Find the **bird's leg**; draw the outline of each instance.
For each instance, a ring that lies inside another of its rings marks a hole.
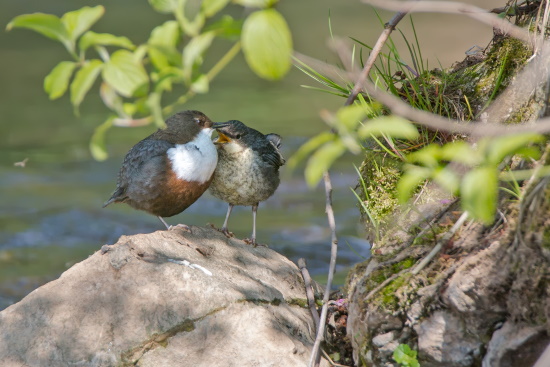
[[[253,218],[253,228],[252,235],[251,239],[247,239],[243,240],[248,244],[252,244],[254,248],[255,247],[257,246],[256,239],[256,220],[258,204],[260,203],[256,203],[256,204],[252,206]]]
[[[228,237],[232,237],[233,235],[233,233],[229,232],[227,227],[228,225],[228,220],[232,211],[234,205],[233,204],[229,204],[229,205],[225,220],[221,229],[220,230],[222,233]]]
[[[169,230],[171,226],[167,224],[167,222],[160,216],[158,216],[158,219],[165,225],[166,229],[168,229]]]
[[[188,225],[182,224],[177,224],[176,226],[168,225],[166,221],[160,216],[158,216],[159,220],[166,226],[167,230],[174,230],[172,229],[180,228],[184,230],[184,231],[191,232],[191,230]]]

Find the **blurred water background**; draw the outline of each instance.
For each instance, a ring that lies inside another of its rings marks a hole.
[[[109,160],[101,163],[91,160],[87,144],[94,128],[108,115],[93,89],[81,107],[79,118],[74,115],[67,96],[51,103],[42,88],[43,78],[58,62],[68,58],[62,46],[31,31],[17,29],[0,34],[0,310],[15,302],[40,285],[55,278],[73,264],[84,259],[105,244],[112,244],[123,234],[147,233],[164,228],[157,218],[120,204],[101,210],[101,204],[111,195],[123,156],[132,145],[153,131],[153,127],[112,129],[108,136]],[[261,80],[248,70],[242,57],[238,57],[212,84],[208,94],[195,97],[182,109],[199,109],[215,121],[238,119],[265,133],[276,132],[283,136],[284,155],[288,158],[307,139],[326,127],[318,116],[321,109],[335,110],[345,102],[340,98],[302,88],[301,84],[316,85],[295,68],[281,81],[273,83]],[[283,181],[277,193],[260,207],[258,217],[258,240],[294,260],[305,256],[312,274],[322,281],[327,270],[330,251],[330,233],[324,211],[325,199],[323,186],[311,191],[305,184],[301,168],[291,174],[283,169]],[[326,45],[329,35],[329,12],[333,35],[353,37],[372,45],[383,28],[372,8],[355,0],[281,0],[277,7],[285,16],[293,33],[294,46],[297,51],[330,62],[337,60]],[[486,47],[492,35],[491,28],[463,17],[437,14],[416,14],[414,18],[423,54],[431,67],[448,67],[464,58],[465,51],[475,45]],[[337,283],[342,283],[346,269],[369,256],[369,247],[363,236],[355,197],[351,191],[358,181],[353,166],[361,164],[362,156],[347,156],[333,169],[334,202],[340,246]],[[117,0],[104,3],[107,14],[93,27],[94,31],[128,36],[135,43],[145,42],[151,29],[169,18],[152,11],[145,0]],[[0,23],[4,26],[14,17],[22,13],[43,12],[59,15],[86,5],[97,5],[98,1],[28,0],[18,1],[0,0]],[[221,226],[228,206],[207,194],[183,213],[167,220],[172,224],[181,223],[199,225],[210,223]],[[236,207],[230,221],[230,229],[240,238],[250,236],[252,218],[250,208]],[[504,5],[504,1],[469,1],[481,7],[488,8]],[[212,54],[221,54],[230,46],[220,41]],[[406,60],[408,54],[397,34],[395,38]],[[408,19],[400,29],[412,36]],[[390,20],[391,13],[379,12],[384,21]],[[16,167],[14,163],[27,159],[26,167]],[[236,16],[243,9],[235,7]]]

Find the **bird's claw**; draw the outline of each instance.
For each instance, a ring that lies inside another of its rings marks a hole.
[[[210,223],[208,223],[209,226],[214,229],[218,231],[219,232],[223,233],[226,237],[230,238],[234,237],[234,234],[228,230],[229,229],[223,227],[221,228],[217,228],[214,224]]]
[[[226,228],[222,228],[218,230],[226,236],[226,237],[230,238],[234,237],[234,234],[231,232]]]
[[[255,241],[255,239],[252,239],[246,238],[242,241],[249,245],[252,245],[254,248],[260,246],[260,247],[264,247],[268,248],[269,247],[265,244],[260,244]]]

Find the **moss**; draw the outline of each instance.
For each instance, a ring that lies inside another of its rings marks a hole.
[[[290,305],[296,305],[302,308],[306,308],[308,307],[308,303],[307,299],[299,298],[292,298],[286,301]]]
[[[380,291],[381,297],[381,302],[384,309],[389,309],[393,310],[397,309],[399,303],[399,299],[396,295],[396,291],[401,288],[405,284],[409,282],[407,282],[411,275],[405,275],[397,278],[391,282],[385,287]]]
[[[416,263],[416,259],[412,257],[409,257],[400,262],[392,264],[381,269],[379,269],[371,273],[367,280],[367,284],[365,285],[367,293],[374,289],[380,284],[393,275],[403,270],[412,267]]]

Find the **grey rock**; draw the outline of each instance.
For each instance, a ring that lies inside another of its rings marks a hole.
[[[454,367],[471,366],[473,362],[480,354],[481,343],[471,338],[458,317],[444,311],[436,311],[430,317],[423,321],[415,328],[418,338],[419,359],[423,361],[422,366],[445,366]]]
[[[541,355],[546,347],[550,342],[550,337],[548,336],[544,327],[535,327],[524,324],[519,324],[508,321],[498,330],[493,335],[488,345],[488,349],[482,364],[483,367],[503,367],[526,366],[533,366],[537,360],[537,356]]]
[[[378,347],[382,347],[386,345],[395,339],[395,332],[389,332],[384,334],[378,335],[372,339],[372,343],[376,346]]]
[[[308,310],[297,306],[295,300],[305,299],[302,280],[298,269],[290,260],[265,247],[252,248],[241,241],[227,238],[212,228],[192,227],[192,233],[176,230],[120,238],[116,244],[97,252],[68,270],[57,279],[35,290],[21,301],[0,312],[0,365],[4,367],[18,366],[41,367],[77,366],[90,367],[127,365],[146,366],[306,366],[313,343],[315,326]]]

